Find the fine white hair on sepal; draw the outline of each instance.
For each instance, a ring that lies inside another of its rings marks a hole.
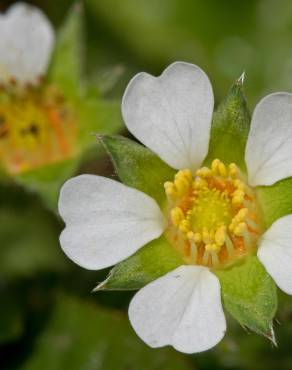
[[[0,14],[0,82],[4,83],[12,78],[21,83],[36,83],[40,77],[46,74],[47,69],[54,45],[55,37],[53,28],[50,22],[44,13],[37,7],[20,2],[13,5],[4,13]]]
[[[292,247],[292,215],[287,215],[275,221],[267,231],[263,235],[261,239],[257,255],[259,259],[267,271],[272,277],[279,288],[288,294],[292,295]]]
[[[199,167],[207,154],[208,150],[214,100],[212,86],[207,76],[198,66],[183,62],[176,62],[167,67],[158,78],[144,72],[136,75],[129,83],[122,100],[122,112],[125,123],[130,132],[144,144],[156,153],[163,160],[175,169],[189,168],[194,171]]]
[[[129,316],[131,323],[137,334],[145,343],[152,347],[159,347],[170,345],[179,351],[186,353],[192,353],[201,352],[213,347],[222,339],[225,334],[226,328],[226,323],[221,301],[220,284],[218,278],[205,267],[187,265],[189,266],[181,266],[149,284],[140,290],[134,297],[131,302],[129,309]]]
[[[159,237],[166,227],[166,222],[156,202],[149,196],[137,190],[110,179],[99,176],[89,175],[81,175],[67,181],[62,187],[59,200],[59,212],[66,225],[60,237],[60,243],[63,250],[74,262],[87,269],[96,270],[111,266],[130,256],[147,243]]]
[[[270,94],[261,100],[257,105],[252,116],[250,132],[248,137],[245,156],[248,172],[249,184],[253,186],[266,185],[271,185],[282,179],[292,176],[292,93],[279,92]]]

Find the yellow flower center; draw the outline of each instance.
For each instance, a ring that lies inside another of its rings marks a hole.
[[[259,215],[259,211],[253,190],[246,184],[237,166],[233,163],[226,167],[224,163],[216,158],[212,163],[211,168],[203,167],[198,170],[194,176],[189,169],[180,170],[176,175],[173,182],[166,182],[164,186],[168,200],[169,225],[166,234],[171,243],[182,253],[186,263],[203,265],[214,268],[226,267],[255,250],[258,238],[262,231]]]
[[[19,88],[17,85],[13,86],[0,87],[0,152],[1,164],[8,173],[14,174],[19,173],[48,164],[73,157],[76,138],[76,117],[72,107],[55,87],[33,87]]]

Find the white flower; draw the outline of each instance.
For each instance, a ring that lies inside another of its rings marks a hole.
[[[0,82],[5,83],[13,78],[20,83],[36,83],[40,77],[46,73],[49,61],[54,44],[54,31],[49,21],[42,11],[31,5],[20,2],[13,5],[3,14],[0,14]]]
[[[215,158],[211,168],[199,168],[207,154],[208,149],[214,101],[212,88],[208,78],[200,68],[191,64],[178,62],[171,65],[157,78],[143,72],[134,77],[127,87],[122,104],[123,117],[129,131],[173,168],[180,170],[173,183],[164,184],[171,202],[186,196],[186,189],[191,189],[206,201],[200,190],[204,186],[208,194],[209,179],[233,186],[232,193],[216,198],[207,198],[207,204],[217,212],[214,223],[210,227],[209,214],[195,218],[201,211],[193,204],[186,214],[177,206],[171,209],[169,218],[163,214],[154,200],[137,190],[128,187],[115,181],[97,176],[83,175],[69,180],[62,188],[59,204],[60,213],[67,225],[60,237],[61,245],[66,254],[76,263],[88,269],[100,269],[114,264],[128,257],[147,243],[166,232],[171,220],[172,232],[181,233],[188,239],[189,255],[186,264],[145,286],[134,296],[129,309],[130,320],[138,335],[152,347],[171,345],[178,350],[187,353],[199,352],[209,349],[221,340],[226,330],[226,324],[221,302],[219,281],[210,268],[224,259],[219,254],[223,247],[232,255],[237,239],[241,238],[249,248],[253,236],[247,228],[252,223],[257,242],[258,257],[280,288],[286,292],[292,294],[292,254],[290,246],[292,242],[292,215],[279,219],[261,236],[257,230],[258,225],[249,217],[249,206],[247,198],[252,199],[252,186],[269,185],[292,175],[292,94],[278,93],[267,96],[257,106],[253,115],[245,156],[248,172],[248,183],[243,183],[238,176],[238,168],[232,163],[228,170],[223,163]],[[233,214],[226,225],[216,224],[222,207]],[[205,216],[209,229],[203,227],[201,232],[193,232],[200,229]]]

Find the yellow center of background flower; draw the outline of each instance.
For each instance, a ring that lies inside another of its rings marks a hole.
[[[76,138],[76,117],[72,107],[55,87],[33,87],[19,88],[18,85],[0,88],[0,152],[1,164],[7,172],[12,174],[21,173],[48,164],[67,159],[73,156]]]
[[[211,168],[203,167],[198,170],[194,176],[189,169],[180,170],[176,175],[173,182],[168,182],[164,184],[168,202],[168,211],[169,224],[166,235],[172,244],[182,253],[187,264],[198,264],[214,268],[226,267],[255,250],[258,238],[262,231],[259,215],[259,211],[253,190],[247,185],[237,166],[233,163],[226,167],[224,163],[216,158],[212,163]]]

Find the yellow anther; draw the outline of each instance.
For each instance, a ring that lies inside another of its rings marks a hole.
[[[164,183],[164,187],[166,191],[167,188],[173,187],[173,183],[169,181],[168,181]]]
[[[185,178],[181,176],[181,177],[176,178],[174,182],[175,186],[176,189],[179,195],[183,195],[188,188],[189,187],[189,183],[186,178]]]
[[[229,228],[230,231],[233,232],[236,225],[234,222],[231,222],[228,228]]]
[[[235,228],[233,232],[236,236],[241,236],[247,229],[247,224],[244,222],[242,222],[238,224]]]
[[[236,221],[237,222],[241,222],[245,220],[246,220],[248,214],[248,210],[247,208],[243,208],[241,209],[240,209],[234,218]]]
[[[211,242],[213,241],[211,236],[210,234],[207,230],[203,230],[202,235],[202,239],[205,244],[213,243]]]
[[[218,168],[220,163],[221,163],[219,159],[214,159],[211,165],[211,168],[212,172],[215,176],[218,172]]]
[[[193,177],[192,174],[191,170],[187,169],[185,169],[178,172],[181,172],[181,175],[185,177],[189,182],[191,182]]]
[[[237,177],[238,173],[238,169],[235,163],[231,163],[229,166],[229,173],[230,177],[235,178]]]
[[[190,240],[194,240],[194,232],[193,231],[189,231],[187,234],[187,238]]]
[[[206,187],[207,187],[207,183],[204,179],[198,178],[197,177],[193,183],[193,185],[194,189],[198,189],[196,190],[202,189]]]
[[[220,226],[222,227],[218,228],[215,234],[215,240],[216,244],[218,244],[220,246],[224,245],[226,237],[226,227],[224,226]]]
[[[203,167],[198,170],[197,169],[196,175],[203,178],[208,178],[212,176],[212,171],[207,167]]]
[[[190,224],[188,220],[185,219],[181,221],[179,225],[179,229],[184,233],[188,233],[190,230]]]
[[[183,212],[181,208],[177,207],[175,207],[175,208],[171,210],[171,219],[172,223],[176,226],[179,226],[182,220],[184,220],[185,217]]]
[[[227,175],[227,171],[226,167],[223,162],[219,161],[218,166],[218,170],[219,174],[223,177],[226,177]]]
[[[214,243],[210,243],[205,245],[205,250],[209,252],[216,252],[216,253],[220,251],[221,247]]]
[[[234,196],[232,199],[232,203],[234,206],[238,206],[242,204],[244,200],[244,197],[242,196]]]
[[[196,243],[200,243],[202,241],[202,237],[201,233],[198,233],[198,232],[194,234],[194,240]]]
[[[238,189],[242,190],[243,192],[245,189],[245,184],[241,181],[237,179],[233,181],[234,186]]]

